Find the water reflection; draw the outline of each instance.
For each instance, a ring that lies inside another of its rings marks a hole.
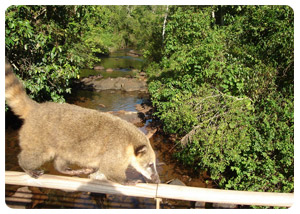
[[[131,77],[135,75],[135,71],[137,70],[141,70],[143,66],[144,62],[143,58],[139,57],[127,56],[129,49],[123,49],[121,50],[120,50],[110,54],[110,55],[105,57],[101,57],[101,62],[102,63],[98,64],[105,68],[102,70],[86,69],[82,69],[80,72],[80,77],[86,77],[92,75],[97,75],[101,74],[104,78],[111,77],[113,78],[118,77]],[[107,72],[106,69],[111,69],[114,71],[112,72]]]
[[[120,90],[107,90],[98,92],[94,91],[81,90],[77,90],[76,92],[67,98],[68,103],[72,103],[78,105],[82,107],[94,109],[99,110],[104,112],[111,111],[118,111],[122,110],[127,111],[136,111],[135,105],[143,103],[146,99],[150,98],[148,94],[136,91],[130,92],[124,92]]]

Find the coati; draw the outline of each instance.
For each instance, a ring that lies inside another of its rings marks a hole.
[[[126,178],[126,170],[130,166],[143,175],[149,181],[155,183],[159,183],[159,177],[156,168],[156,157],[148,139],[141,131],[132,124],[113,115],[65,103],[61,104],[49,102],[42,103],[38,103],[29,98],[26,94],[24,87],[14,74],[11,66],[6,58],[5,69],[5,95],[7,103],[15,114],[25,120],[19,134],[19,140],[21,151],[17,158],[20,166],[26,173],[37,179],[44,172],[38,168],[47,161],[54,160],[54,166],[59,172],[72,175],[83,174],[91,174],[90,177],[96,179],[105,179],[124,184],[133,183]],[[75,164],[83,168],[82,169],[74,170],[69,169],[67,164]]]

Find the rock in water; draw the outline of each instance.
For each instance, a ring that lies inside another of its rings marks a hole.
[[[94,70],[103,70],[106,69],[102,66],[96,66],[95,65]]]
[[[107,70],[106,68],[106,72],[110,73],[114,71],[112,68],[108,68]]]

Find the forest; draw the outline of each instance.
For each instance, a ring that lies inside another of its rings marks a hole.
[[[64,103],[66,94],[72,93],[72,82],[80,77],[79,69],[90,68],[100,62],[99,56],[106,55],[116,50],[128,47],[132,47],[141,51],[145,60],[143,67],[148,79],[148,88],[155,111],[154,115],[161,123],[165,134],[173,136],[177,149],[173,156],[184,166],[195,172],[206,170],[219,188],[228,189],[273,192],[294,192],[294,12],[290,6],[165,6],[11,6],[6,10],[5,23],[5,54],[22,80],[30,97],[39,102],[51,101]]]

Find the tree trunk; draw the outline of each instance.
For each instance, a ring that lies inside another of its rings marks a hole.
[[[163,46],[165,32],[165,28],[168,14],[168,4],[166,8],[166,13],[164,19],[163,25],[162,40],[162,44]]]

